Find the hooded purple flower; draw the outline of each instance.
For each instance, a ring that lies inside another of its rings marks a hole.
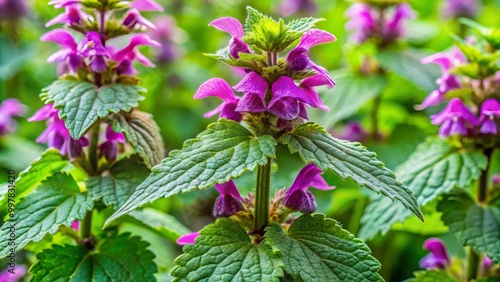
[[[110,57],[108,50],[103,46],[101,37],[98,32],[91,31],[86,34],[84,39],[80,42],[79,49],[79,54],[84,57],[89,58],[91,67],[94,72],[103,72],[107,70],[107,64],[106,59]]]
[[[181,236],[176,240],[176,243],[179,245],[196,244],[195,239],[199,236],[199,232],[191,232],[193,233],[188,233]]]
[[[163,12],[164,10],[162,6],[153,0],[135,0],[131,2],[130,3],[130,7],[136,9],[140,11],[156,11]]]
[[[480,133],[487,134],[497,134],[498,132],[497,123],[496,125],[495,118],[497,121],[500,116],[500,103],[497,99],[493,98],[488,98],[490,99],[485,100],[481,106],[480,115],[480,123],[481,121]]]
[[[459,134],[459,135],[468,136],[468,130],[474,128],[480,124],[479,120],[462,102],[459,98],[453,98],[443,110],[439,114],[431,115],[432,123],[436,125],[441,125],[439,133],[442,137]]]
[[[16,99],[11,98],[2,102],[0,106],[0,136],[11,133],[15,130],[16,126],[16,121],[14,120],[14,116],[20,116],[18,117],[24,116],[27,108]]]
[[[57,109],[53,108],[53,104],[47,104],[37,111],[33,116],[28,119],[29,122],[47,120],[47,129],[35,140],[39,143],[45,143],[49,146],[60,150],[62,156],[69,154],[71,158],[79,157],[82,153],[82,148],[89,145],[88,141],[85,137],[75,140],[71,137],[69,132],[65,126],[64,121],[59,118]]]
[[[64,66],[68,66],[71,71],[75,72],[81,66],[83,61],[77,50],[77,45],[73,37],[70,33],[63,29],[55,29],[46,33],[41,37],[40,41],[51,41],[56,43],[62,47],[61,50],[51,55],[47,60],[49,62],[57,62]]]
[[[137,25],[141,25],[153,30],[155,30],[156,26],[151,22],[146,19],[140,14],[139,10],[133,8],[128,11],[124,17],[122,24],[124,26],[131,30],[133,30],[136,26]]]
[[[313,187],[322,190],[330,190],[336,188],[332,186],[329,186],[321,176],[322,171],[313,163],[309,163],[301,169],[292,185],[287,191],[284,204],[287,208],[309,214],[314,212],[317,208],[317,206],[313,195],[308,190],[309,187]]]
[[[303,35],[298,45],[288,53],[286,59],[292,71],[301,71],[307,68],[312,68],[320,74],[324,76],[329,80],[331,85],[336,85],[327,70],[322,67],[317,65],[309,59],[308,54],[309,49],[315,46],[335,41],[336,40],[335,36],[325,31],[316,29],[310,29]]]
[[[444,244],[440,239],[434,238],[430,238],[424,242],[423,247],[431,252],[421,259],[419,264],[421,269],[444,269],[449,266],[451,262]]]
[[[370,38],[375,37],[378,31],[378,27],[377,18],[375,13],[369,5],[361,3],[355,3],[346,11],[346,15],[350,20],[346,23],[346,29],[351,32],[351,41],[359,44],[364,42]]]
[[[392,15],[384,24],[382,34],[383,38],[387,41],[391,42],[404,35],[405,30],[404,29],[403,21],[409,19],[415,18],[415,14],[413,10],[409,4],[405,3],[402,3],[394,7],[394,11]]]
[[[242,25],[237,19],[230,17],[224,17],[215,20],[210,23],[209,26],[212,26],[222,31],[227,32],[231,35],[232,38],[229,43],[229,54],[234,58],[239,59],[239,53],[250,53],[250,50],[248,46],[242,39],[244,35],[244,30]]]
[[[307,94],[309,98],[312,107],[318,108],[322,110],[328,111],[330,109],[322,101],[317,93],[314,89],[314,87],[325,86],[328,88],[332,88],[335,84],[332,79],[322,74],[316,74],[316,75],[306,78],[300,83],[299,87],[303,89]]]
[[[277,7],[277,13],[283,17],[287,17],[295,14],[299,12],[304,13],[310,15],[314,13],[317,9],[317,6],[314,0],[281,0]]]
[[[243,211],[243,207],[241,202],[243,198],[241,196],[233,180],[231,180],[222,184],[215,184],[215,187],[221,195],[216,199],[214,206],[212,214],[215,218],[224,217],[228,217],[235,214],[239,211]]]
[[[69,5],[65,6],[65,12],[55,17],[47,22],[45,26],[47,27],[51,26],[55,24],[64,24],[69,26],[74,25],[79,25],[83,22],[82,21],[83,18],[88,19],[92,19],[92,17],[81,10],[81,8],[79,4],[71,4],[73,5]]]
[[[108,162],[112,162],[116,160],[118,155],[118,145],[119,143],[123,144],[125,143],[125,139],[123,133],[119,132],[114,132],[111,127],[111,126],[108,125],[106,129],[105,136],[106,141],[102,143],[99,147],[99,154],[100,156],[104,156]]]
[[[312,103],[307,92],[297,86],[293,80],[287,76],[282,76],[276,80],[271,87],[273,96],[268,105],[268,111],[282,119],[287,120],[293,120],[299,116],[306,119],[305,111],[301,102],[311,105]]]
[[[151,39],[148,35],[142,34],[137,34],[131,38],[130,43],[125,47],[117,52],[112,56],[113,60],[119,62],[117,70],[119,74],[132,75],[136,73],[135,69],[132,66],[132,61],[136,60],[140,63],[148,67],[154,67],[155,65],[145,56],[137,50],[137,46],[142,45],[150,46],[155,47],[160,47],[159,43]]]
[[[215,109],[204,114],[205,118],[211,117],[220,112],[219,118],[224,118],[234,120],[238,122],[242,119],[241,113],[235,111],[238,104],[239,97],[235,96],[233,91],[230,86],[227,82],[220,78],[212,78],[201,85],[198,89],[194,96],[195,99],[200,99],[212,96],[218,97],[224,102]]]
[[[244,93],[243,97],[239,101],[235,110],[239,112],[262,112],[266,110],[265,95],[268,88],[268,82],[258,74],[254,72],[249,72],[239,83],[232,88],[235,90]]]
[[[473,18],[475,17],[478,11],[479,7],[479,1],[475,0],[443,0],[441,8],[441,12],[444,17],[451,18],[458,18],[462,17]]]
[[[27,270],[25,266],[22,265],[18,265],[20,266],[17,266],[13,269],[9,268],[4,270],[5,271],[0,272],[0,281],[5,282],[15,282],[20,281],[21,278],[27,274]]]

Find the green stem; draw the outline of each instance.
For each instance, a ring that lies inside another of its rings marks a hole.
[[[371,125],[372,123],[371,130],[371,139],[374,141],[378,140],[378,119],[379,109],[381,102],[382,98],[380,93],[373,101],[371,117]]]
[[[89,150],[89,154],[88,158],[93,169],[95,175],[98,171],[98,145],[100,129],[100,122],[96,122],[93,126],[90,131],[90,139]]]
[[[84,241],[87,237],[88,239],[91,235],[92,216],[92,211],[88,211],[85,216],[82,222],[81,227],[81,237]]]
[[[362,216],[366,206],[366,197],[362,197],[362,198],[357,200],[355,205],[353,209],[353,213],[352,213],[348,226],[348,230],[353,234],[357,234],[358,231],[360,226],[360,220]]]
[[[467,280],[468,282],[477,278],[478,269],[480,261],[479,256],[477,253],[470,248],[470,250],[468,258]]]
[[[258,166],[257,173],[256,191],[255,206],[255,230],[262,230],[268,225],[269,221],[269,204],[270,188],[271,166],[271,158],[268,158],[268,162],[266,165]]]

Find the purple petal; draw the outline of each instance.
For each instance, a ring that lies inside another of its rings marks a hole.
[[[200,99],[205,98],[211,96],[219,97],[221,99],[225,102],[233,102],[237,100],[235,96],[233,91],[228,83],[224,80],[220,78],[212,78],[207,81],[200,86],[194,96],[195,99]]]
[[[241,113],[237,111],[236,112],[237,101],[233,102],[225,103],[223,103],[224,107],[222,109],[219,117],[221,118],[225,118],[231,120],[237,121],[237,122],[241,121],[242,117]]]
[[[212,26],[219,30],[226,32],[227,32],[234,38],[240,38],[244,36],[244,30],[242,25],[236,18],[228,17],[223,17],[218,19],[217,19],[208,24],[210,25],[208,26]]]
[[[71,228],[78,231],[79,227],[79,222],[78,220],[74,220],[71,225]]]
[[[145,26],[151,30],[155,30],[156,28],[155,24],[149,21],[140,14],[139,10],[135,9],[130,9],[124,17],[122,24],[123,25],[131,29],[135,27],[136,24],[139,24]]]
[[[447,261],[443,259],[435,257],[433,254],[429,254],[425,256],[420,260],[419,265],[421,269],[445,269],[447,265]]]
[[[69,49],[75,51],[77,47],[77,45],[73,37],[70,33],[63,29],[55,29],[48,32],[41,36],[40,40],[45,42],[46,41],[50,41],[54,42],[58,44],[63,48]]]
[[[239,192],[233,180],[228,180],[230,181],[220,184],[215,184],[215,187],[220,194],[223,195],[230,195],[237,199],[242,200],[242,197]]]
[[[163,12],[164,10],[162,6],[153,0],[135,0],[131,2],[130,3],[130,7],[133,8],[134,8],[140,11],[158,11]]]
[[[487,120],[484,120],[480,128],[480,133],[487,134],[497,134],[498,131],[497,126],[494,120],[490,119],[485,119]]]
[[[191,233],[185,234],[179,237],[176,242],[179,245],[195,244],[195,240],[199,235],[199,233],[197,232],[193,232]]]
[[[428,250],[435,256],[439,258],[448,259],[449,261],[449,258],[445,245],[443,241],[437,238],[429,238],[431,239],[427,239],[424,243],[422,247]]]
[[[310,187],[312,182],[315,180],[316,176],[320,175],[323,171],[317,167],[314,163],[309,163],[301,169],[293,183],[287,192],[287,194],[285,200],[290,197],[290,195],[296,191],[297,190],[306,190]]]
[[[299,105],[299,111],[298,115],[299,117],[304,119],[307,120],[309,119],[306,107],[306,104],[300,102],[298,103]]]
[[[205,118],[209,118],[217,114],[221,113],[224,108],[227,105],[223,102],[213,110],[210,111],[205,113],[203,116]]]
[[[434,54],[430,56],[426,57],[421,60],[421,63],[426,64],[430,63],[437,64],[441,66],[443,72],[447,72],[449,70],[454,66],[453,61],[448,54],[442,52],[440,53]]]
[[[317,74],[310,77],[305,78],[301,83],[300,86],[302,87],[306,87],[310,88],[320,86],[327,86],[328,88],[332,88],[336,84],[331,82],[333,81],[329,79],[322,74]]]
[[[23,116],[26,112],[26,106],[20,103],[19,100],[13,98],[9,98],[2,102],[0,106],[0,113],[5,114],[11,116]]]
[[[264,98],[255,93],[247,93],[243,95],[243,96],[239,101],[235,109],[236,111],[241,112],[264,112],[266,109]]]
[[[297,46],[296,48],[301,48],[310,49],[310,48],[318,45],[327,43],[332,42],[336,40],[335,36],[323,30],[315,29],[310,29],[302,36],[301,40]]]
[[[311,61],[311,68],[315,69],[315,70],[327,80],[329,85],[332,85],[332,87],[336,85],[332,77],[331,78],[329,71],[324,68],[315,64]]]
[[[236,85],[232,88],[235,90],[239,92],[248,93],[253,93],[257,94],[264,99],[266,91],[267,91],[268,87],[268,82],[258,74],[255,72],[250,72]]]
[[[441,103],[446,99],[445,97],[445,93],[441,92],[437,90],[434,90],[426,97],[422,103],[422,104],[416,106],[415,108],[419,110],[422,110],[430,106],[432,106],[437,105]]]
[[[99,55],[95,55],[91,63],[91,67],[94,72],[103,72],[107,70],[107,63],[104,57],[104,56]]]
[[[301,108],[297,99],[288,97],[284,97],[275,101],[272,106],[268,106],[268,112],[269,112],[277,116],[282,119],[290,121],[291,120],[295,119],[300,113]]]
[[[479,119],[472,113],[470,111],[462,102],[459,98],[453,98],[443,110],[443,111],[438,114],[430,116],[433,124],[442,124],[445,120],[452,119],[455,117],[461,117],[467,122],[474,126],[479,126]]]
[[[311,101],[310,105],[313,107],[318,108],[322,110],[326,111],[330,110],[329,107],[324,104],[317,93],[311,88],[304,88],[303,90],[307,93],[310,101]]]
[[[25,266],[23,265],[18,265],[14,268],[12,268],[6,269],[0,273],[0,281],[5,282],[14,282],[21,281],[21,278],[27,274],[27,270]],[[9,272],[9,269],[12,269],[13,272]],[[9,263],[6,264],[9,265]]]
[[[449,132],[449,135],[467,135],[467,129],[462,118],[458,118],[457,120],[452,122]]]
[[[112,128],[108,125],[106,129],[106,131],[105,135],[107,140],[110,141],[115,141],[119,143],[125,143],[125,138],[122,132],[114,132]]]
[[[33,115],[33,116],[27,119],[30,122],[40,121],[48,119],[51,117],[57,116],[58,110],[53,108],[53,104],[46,104],[36,112]]]
[[[321,175],[317,174],[313,179],[310,185],[310,187],[312,187],[321,190],[332,190],[336,188],[335,186],[330,186]]]
[[[481,106],[481,110],[480,111],[482,116],[500,116],[500,103],[497,99],[493,98],[489,98],[484,101]]]
[[[311,103],[308,96],[306,92],[299,88],[291,78],[287,76],[282,76],[274,82],[272,86],[272,90],[273,96],[268,106],[268,107],[272,107],[279,100],[285,98],[291,98],[294,100],[302,102],[309,104]]]

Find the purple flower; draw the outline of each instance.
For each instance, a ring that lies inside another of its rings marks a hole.
[[[234,90],[245,93],[241,99],[240,99],[235,110],[239,112],[262,112],[266,110],[265,95],[268,88],[268,82],[258,74],[254,72],[249,72],[239,83],[233,87]]]
[[[74,25],[80,25],[82,22],[82,18],[91,19],[91,17],[87,14],[81,10],[80,5],[76,4],[72,4],[74,5],[69,5],[65,6],[65,12],[55,17],[47,22],[45,26],[47,27],[51,26],[55,24],[65,24],[69,26]]]
[[[107,64],[106,59],[110,57],[108,50],[103,46],[101,37],[98,32],[91,31],[86,34],[84,39],[80,42],[79,49],[79,54],[84,57],[89,58],[91,67],[94,72],[103,72],[107,70]]]
[[[441,12],[444,17],[451,18],[458,18],[462,17],[473,18],[476,16],[479,6],[479,2],[476,0],[444,0],[441,7]]]
[[[497,134],[498,132],[497,124],[494,119],[500,117],[500,103],[497,99],[493,98],[489,98],[482,103],[480,113],[480,123],[481,121],[480,133],[487,134]]]
[[[427,255],[420,260],[420,268],[425,269],[444,269],[449,266],[451,262],[444,244],[440,239],[434,238],[430,238],[424,242],[423,247],[431,252],[431,253]]]
[[[228,217],[235,214],[239,211],[243,211],[243,207],[241,202],[242,198],[233,180],[227,182],[222,184],[215,184],[215,187],[221,195],[216,199],[214,206],[212,214],[215,218],[224,217]]]
[[[382,36],[386,41],[391,42],[404,35],[404,31],[403,20],[415,18],[415,14],[409,4],[405,3],[402,3],[396,6],[395,6],[393,14],[391,18],[390,18],[384,23]]]
[[[229,54],[234,58],[239,59],[239,53],[250,53],[250,50],[248,46],[242,39],[244,35],[244,30],[242,25],[237,19],[230,17],[224,17],[215,20],[210,23],[209,26],[212,26],[222,31],[227,32],[231,35],[232,38],[229,43]]]
[[[151,22],[144,18],[137,9],[130,9],[124,17],[122,24],[124,26],[132,30],[138,24],[146,27],[153,30],[157,27]]]
[[[156,26],[156,30],[152,30],[150,34],[153,39],[159,42],[161,46],[159,51],[156,55],[156,62],[161,64],[165,63],[169,63],[175,60],[181,56],[183,52],[179,47],[178,44],[184,41],[186,37],[185,31],[177,27],[174,17],[164,15],[159,17],[158,17],[153,21]]]
[[[332,79],[322,74],[317,74],[307,78],[302,81],[299,86],[301,88],[306,92],[309,98],[311,106],[323,110],[327,111],[330,109],[322,101],[317,93],[313,87],[325,86],[328,88],[332,88],[335,84]]]
[[[71,228],[77,231],[79,230],[79,222],[78,220],[74,220],[71,225]]]
[[[314,0],[281,0],[277,7],[277,13],[283,17],[287,17],[297,13],[300,12],[308,14],[312,14],[317,10],[317,6]]]
[[[5,282],[16,282],[20,280],[23,276],[27,274],[26,266],[20,265],[13,268],[9,267],[0,273],[0,281]]]
[[[0,106],[0,136],[11,133],[15,130],[16,126],[16,121],[14,120],[14,116],[20,116],[18,117],[24,116],[26,110],[26,106],[22,104],[16,99],[11,98],[2,102]]]
[[[130,3],[130,7],[136,9],[140,11],[156,11],[163,12],[163,10],[164,10],[162,6],[153,0],[135,0],[131,2]]]
[[[61,8],[65,7],[69,5],[73,5],[82,2],[79,0],[53,0],[48,3],[50,5],[54,5],[55,8]]]
[[[41,37],[40,41],[51,41],[56,43],[62,47],[61,50],[51,55],[47,60],[49,62],[57,62],[64,66],[68,66],[71,71],[75,72],[81,66],[83,61],[77,50],[77,45],[73,37],[70,33],[63,29],[55,29],[46,33]]]
[[[27,15],[28,11],[26,5],[26,1],[22,0],[0,0],[0,22],[3,21],[15,21]]]
[[[312,68],[320,74],[324,76],[329,80],[332,85],[336,85],[327,70],[317,65],[309,59],[308,54],[309,49],[315,46],[335,41],[337,39],[333,35],[325,31],[316,29],[311,29],[306,32],[302,37],[298,45],[293,49],[289,53],[286,58],[291,70],[294,71],[301,71],[307,68]]]
[[[287,76],[282,76],[276,80],[271,87],[273,96],[268,105],[268,111],[282,119],[287,120],[293,120],[302,112],[301,118],[308,118],[304,116],[305,110],[300,111],[303,106],[299,102],[305,103],[310,105],[313,104],[310,100],[307,92],[297,86],[293,80]]]
[[[196,243],[195,240],[199,235],[199,233],[197,232],[191,232],[193,233],[188,233],[181,236],[177,239],[176,243],[179,245],[195,244]]]
[[[75,140],[71,137],[69,132],[65,126],[64,121],[59,118],[57,109],[53,108],[53,104],[46,104],[32,116],[27,120],[31,122],[36,121],[47,120],[47,129],[35,140],[39,143],[45,143],[50,147],[60,150],[62,156],[69,154],[72,159],[79,156],[83,153],[82,148],[89,145],[88,141],[85,137]]]
[[[148,35],[142,34],[137,34],[131,38],[130,43],[125,47],[117,52],[115,52],[112,58],[119,63],[117,70],[119,74],[132,75],[136,73],[135,69],[132,66],[132,61],[136,60],[140,63],[148,67],[153,67],[155,66],[148,58],[138,51],[137,46],[142,45],[157,47],[161,47],[159,43],[151,39]]]
[[[459,134],[459,135],[468,136],[468,130],[479,125],[480,122],[478,118],[463,104],[461,100],[457,98],[453,98],[443,110],[439,114],[431,115],[432,123],[436,125],[440,124],[441,125],[439,133],[442,137]]]
[[[317,208],[317,206],[313,195],[308,190],[309,187],[313,187],[322,190],[330,190],[336,188],[332,186],[329,186],[321,176],[322,171],[313,163],[309,163],[301,169],[292,185],[287,191],[284,204],[287,208],[309,214],[314,212]]]
[[[340,136],[338,138],[345,140],[348,140],[354,142],[361,142],[365,141],[368,137],[368,133],[362,126],[359,122],[349,122],[345,125],[344,130]]]
[[[212,78],[201,85],[198,89],[194,96],[195,99],[200,99],[211,96],[219,97],[223,102],[215,109],[204,114],[204,117],[207,118],[213,116],[218,113],[220,113],[219,118],[225,118],[237,121],[238,123],[242,117],[240,113],[235,110],[239,100],[239,97],[235,96],[233,91],[230,86],[227,82],[220,78]]]
[[[105,136],[106,141],[102,143],[99,147],[99,155],[100,157],[104,156],[108,162],[112,162],[116,160],[118,155],[118,145],[119,143],[124,144],[125,140],[124,136],[122,132],[114,132],[111,127],[111,126],[108,125],[106,129]]]

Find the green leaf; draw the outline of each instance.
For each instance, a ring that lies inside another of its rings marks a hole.
[[[446,271],[440,270],[425,270],[421,271],[418,271],[414,272],[415,278],[409,279],[405,281],[410,282],[437,282],[435,281],[444,282],[457,282],[459,281],[455,279],[449,275]]]
[[[477,205],[474,201],[465,191],[456,189],[442,199],[438,205],[438,210],[443,213],[442,218],[443,222],[449,227],[450,232],[454,234],[463,245],[471,246],[473,250],[479,253],[485,254],[496,263],[500,264],[500,199],[487,205]]]
[[[455,187],[463,188],[468,187],[471,183],[479,178],[482,169],[486,168],[487,160],[482,153],[474,151],[469,151],[452,146],[445,140],[438,138],[434,138],[418,146],[415,152],[410,156],[406,162],[396,169],[396,174],[399,180],[414,192],[418,202],[422,206],[432,201],[442,194],[449,192]],[[362,226],[358,235],[361,238],[365,239],[372,238],[380,232],[383,234],[387,232],[395,222],[402,222],[412,215],[403,206],[382,197],[375,197],[367,207],[361,220]]]
[[[265,240],[269,242],[283,252],[283,261],[285,265],[285,272],[294,278],[300,277],[304,282],[311,281],[383,281],[382,277],[377,273],[380,268],[380,264],[370,253],[368,246],[347,231],[341,228],[334,219],[325,219],[324,215],[317,214],[315,215],[303,215],[294,221],[286,234],[280,226],[276,224],[266,228]]]
[[[142,157],[149,168],[160,163],[165,156],[165,152],[161,134],[159,132],[160,130],[153,118],[152,115],[136,110],[134,110],[129,113],[124,113],[113,116],[111,126],[115,132],[123,132],[126,139]]]
[[[417,87],[427,92],[431,92],[437,88],[435,81],[439,75],[439,69],[437,66],[430,64],[423,64],[419,61],[426,56],[417,50],[411,50],[400,52],[389,50],[377,52],[376,56],[381,66],[386,69],[392,71],[411,82]]]
[[[20,199],[28,194],[44,180],[55,173],[62,170],[71,163],[61,155],[58,150],[53,149],[49,149],[41,154],[39,158],[31,163],[32,164],[19,174],[19,177],[16,181],[15,186],[16,192],[15,199],[17,203]],[[0,207],[7,207],[8,198],[6,197],[0,200]],[[6,210],[2,210],[0,214],[2,218],[6,215]]]
[[[54,234],[58,229],[60,225],[70,226],[74,220],[82,220],[87,212],[93,208],[93,202],[91,197],[85,193],[81,193],[77,184],[69,174],[57,173],[43,181],[36,191],[23,198],[15,208],[15,213],[5,222],[0,231],[0,258],[5,256],[10,252],[9,237],[10,230],[8,227],[15,223],[16,242],[15,249],[20,250],[28,243],[32,241],[36,242],[42,239],[47,233]]]
[[[333,137],[329,134],[319,125],[312,123],[307,123],[296,128],[290,132],[281,136],[281,140],[283,144],[287,145],[292,153],[298,152],[302,159],[307,163],[313,161],[317,166],[323,170],[332,169],[340,178],[352,178],[355,182],[387,197],[398,200],[420,218],[423,219],[417,202],[413,195],[412,191],[396,180],[395,175],[380,162],[376,158],[376,154],[367,150],[359,143],[340,140]]]
[[[240,224],[235,222],[228,218],[220,218],[213,224],[208,225],[198,233],[200,234],[196,239],[196,244],[187,245],[183,248],[184,254],[178,257],[175,261],[176,266],[172,270],[171,275],[175,277],[174,281],[279,281],[279,277],[283,277],[283,264],[281,260],[281,252],[269,244],[265,240],[256,245],[252,243],[246,231]]]
[[[477,22],[470,19],[465,18],[461,18],[459,22],[474,29],[484,38],[496,49],[500,49],[500,29],[498,28],[485,27]]]
[[[101,176],[93,176],[88,178],[85,182],[89,195],[95,200],[102,199],[103,203],[108,206],[112,206],[116,209],[124,204],[134,192],[136,187],[146,179],[149,174],[149,169],[142,164],[142,159],[136,155],[121,160],[112,165],[109,171],[109,175]]]
[[[156,281],[153,275],[158,269],[153,261],[154,255],[147,249],[148,243],[141,241],[139,237],[131,237],[126,233],[99,241],[99,244],[94,252],[87,250],[84,246],[58,245],[53,245],[51,249],[45,250],[37,255],[38,262],[33,265],[29,271],[32,276],[31,281],[35,282],[42,281],[69,281],[73,282],[108,281],[128,281],[132,282],[139,281]]]
[[[143,208],[145,209],[131,211],[129,215],[135,219],[140,225],[145,227],[158,233],[167,239],[173,241],[177,240],[180,236],[192,232],[181,223],[173,216],[152,208]]]
[[[249,32],[253,26],[259,23],[262,19],[268,17],[261,13],[257,10],[249,6],[246,7],[247,15],[247,16],[244,27],[246,32]]]
[[[314,111],[311,120],[316,120],[326,128],[332,128],[338,122],[341,120],[349,117],[357,112],[359,108],[375,97],[379,96],[387,84],[387,79],[381,76],[368,76],[364,77],[349,73],[344,72],[334,76],[337,86],[331,91],[325,95],[322,96],[323,102],[331,109],[326,115],[324,111]]]
[[[42,90],[41,98],[46,104],[53,103],[55,108],[59,108],[59,117],[65,121],[65,124],[73,138],[78,139],[83,136],[90,127],[96,122],[98,118],[103,118],[112,113],[117,113],[121,111],[127,112],[138,106],[138,102],[145,98],[140,93],[144,93],[145,89],[137,86],[120,84],[113,84],[96,88],[94,84],[70,80],[56,80],[50,85]]]
[[[169,156],[160,164],[152,169],[152,173],[136,190],[129,200],[114,214],[108,220],[106,224],[138,207],[162,197],[166,197],[183,192],[187,192],[197,188],[202,189],[210,188],[216,183],[222,183],[238,177],[247,170],[252,170],[258,165],[267,164],[267,158],[275,156],[275,150],[276,142],[273,137],[267,135],[256,137],[246,128],[234,121],[222,119],[216,123],[209,125],[208,129],[201,133],[194,139],[186,141],[182,149],[172,151]]]
[[[292,31],[301,34],[301,35],[312,28],[313,28],[316,23],[325,20],[323,19],[309,17],[305,17],[307,18],[302,18],[296,19],[286,24],[286,28],[290,31]]]

